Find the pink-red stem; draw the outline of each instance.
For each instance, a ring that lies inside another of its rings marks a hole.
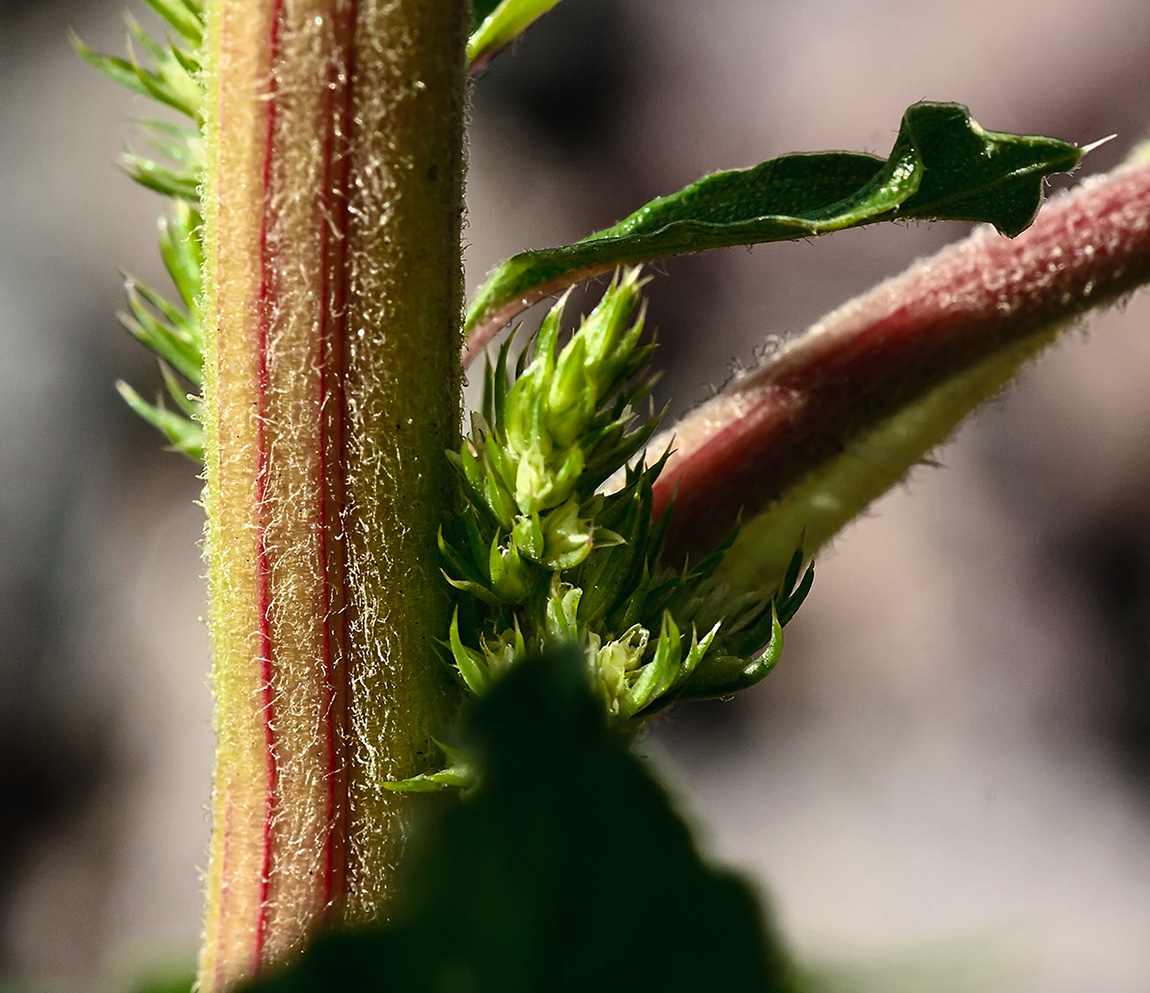
[[[746,520],[763,511],[839,453],[856,438],[903,410],[929,391],[998,352],[1117,299],[1150,280],[1150,165],[1139,165],[1090,179],[1044,206],[1033,226],[1012,240],[983,229],[829,315],[762,366],[695,411],[674,428],[674,452],[654,489],[656,514],[675,500],[666,547],[670,562],[711,549],[727,533],[741,513]],[[657,439],[650,450],[663,451]]]

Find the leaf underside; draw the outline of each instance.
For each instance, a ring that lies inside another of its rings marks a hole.
[[[616,224],[573,244],[518,254],[496,267],[470,307],[465,329],[487,336],[537,299],[620,265],[648,262],[668,256],[725,247],[803,238],[880,221],[899,219],[949,219],[991,223],[1004,235],[1015,236],[1031,223],[1041,203],[1044,177],[1075,168],[1083,152],[1075,145],[1049,138],[1011,135],[983,130],[961,104],[922,102],[907,109],[894,148],[886,160],[868,154],[841,152],[804,153],[781,156],[748,169],[711,174],[675,193],[655,199]]]

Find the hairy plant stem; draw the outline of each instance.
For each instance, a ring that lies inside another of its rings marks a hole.
[[[1087,310],[1111,303],[1150,280],[1150,166],[1143,163],[1091,178],[1045,205],[1032,226],[1012,240],[983,229],[834,311],[761,366],[688,415],[673,429],[674,452],[653,490],[657,512],[675,501],[666,544],[671,561],[707,553],[742,512],[744,525],[720,571],[737,592],[776,584],[800,540],[811,555],[954,431],[970,412],[1005,387],[1030,360]],[[660,454],[673,442],[671,431],[653,440],[648,451]]]
[[[386,912],[410,800],[381,790],[380,782],[422,772],[437,760],[431,738],[452,700],[434,653],[434,640],[447,629],[448,605],[438,573],[436,533],[451,504],[445,449],[459,444],[464,52],[469,12],[466,0],[209,0],[206,62],[205,321],[206,536],[218,738],[200,989],[223,990],[290,954],[316,928],[329,921],[366,921]]]

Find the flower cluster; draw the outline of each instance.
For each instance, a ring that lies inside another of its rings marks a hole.
[[[638,269],[619,274],[563,347],[559,347],[565,297],[545,317],[535,341],[512,368],[509,342],[487,369],[482,411],[473,414],[471,434],[451,457],[462,483],[461,511],[440,540],[445,576],[460,595],[447,642],[453,664],[466,687],[478,695],[516,661],[557,641],[575,642],[583,649],[591,675],[613,722],[631,728],[673,700],[725,695],[759,681],[773,666],[782,647],[782,627],[798,609],[814,577],[798,551],[779,589],[733,600],[715,574],[730,541],[701,562],[675,571],[659,563],[665,519],[652,518],[652,486],[666,459],[643,468],[641,452],[660,420],[652,413],[641,419],[635,409],[649,395],[653,380],[645,373],[655,345],[640,343],[645,318]],[[622,469],[625,482],[615,492],[603,492],[605,483]]]

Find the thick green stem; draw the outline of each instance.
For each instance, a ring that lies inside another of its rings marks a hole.
[[[207,441],[207,538],[218,740],[201,989],[224,989],[285,956],[326,920],[368,920],[385,912],[404,832],[405,800],[381,789],[382,781],[413,775],[435,761],[431,737],[451,702],[433,644],[447,627],[447,604],[437,570],[436,533],[451,504],[444,449],[457,443],[460,371],[462,140],[467,0],[212,0],[208,6],[205,216],[207,337],[204,416]]]

